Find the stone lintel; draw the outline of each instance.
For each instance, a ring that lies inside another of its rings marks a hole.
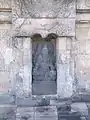
[[[75,36],[75,19],[25,19],[21,18],[19,19],[15,19],[17,20],[13,21],[13,36],[31,36],[37,33],[37,34],[41,34],[42,37],[46,37],[48,34],[53,33],[58,35],[59,36]]]

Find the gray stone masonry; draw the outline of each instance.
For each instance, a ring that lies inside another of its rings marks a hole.
[[[90,0],[0,0],[0,120],[90,120]]]

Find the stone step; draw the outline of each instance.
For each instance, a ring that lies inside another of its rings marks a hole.
[[[15,100],[14,100],[13,96],[11,96],[8,94],[4,94],[0,95],[0,105],[5,104],[15,104]]]
[[[15,115],[16,107],[15,105],[7,105],[3,104],[5,105],[0,105],[0,120],[15,120],[16,114]]]
[[[45,106],[43,107],[21,107],[17,108],[16,119],[17,120],[22,120],[20,119],[27,120],[27,119],[34,120],[58,120],[57,108],[54,106]]]
[[[80,106],[79,103],[77,104],[72,105],[70,106],[72,107],[67,109],[67,106],[62,106],[58,108],[55,106],[46,106],[30,107],[26,107],[22,106],[20,107],[13,105],[0,105],[0,120],[8,119],[11,120],[90,120],[90,109],[88,104],[88,112],[86,107],[85,109],[85,104],[83,103],[82,105],[82,102]],[[66,112],[67,111],[69,112]]]
[[[83,117],[77,116],[71,116],[73,115],[69,116],[68,115],[66,116],[61,116],[57,119],[60,120],[87,120],[86,119],[84,116],[83,119],[81,118]]]

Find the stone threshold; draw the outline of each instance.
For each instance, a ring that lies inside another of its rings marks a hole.
[[[57,105],[63,102],[65,103],[69,103],[82,102],[90,102],[90,93],[84,92],[82,93],[80,93],[75,95],[71,97],[65,98],[61,98],[58,96],[57,95],[53,96],[54,95],[50,96],[44,96],[46,95],[42,96],[26,96],[28,97],[22,96],[21,98],[14,95],[6,94],[8,95],[4,94],[0,95],[0,104],[13,104],[11,105],[16,104],[18,106],[23,106],[21,105],[28,106],[41,106],[46,105],[44,106],[49,105]]]
[[[45,98],[41,97],[29,98],[16,98],[16,104],[19,106],[46,106],[50,105],[53,106],[53,105],[57,106],[61,104],[68,104],[82,102],[80,103],[86,102],[90,102],[90,95],[86,94],[82,95],[82,94],[74,97],[66,98],[61,98],[53,97],[55,98],[51,97],[43,97]]]

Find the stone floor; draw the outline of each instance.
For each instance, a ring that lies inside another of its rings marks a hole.
[[[90,94],[86,94],[80,95],[80,94],[76,97],[63,99],[59,98],[49,98],[51,99],[39,97],[33,98],[26,98],[20,99],[22,98],[16,98],[16,102],[14,103],[10,103],[8,99],[5,98],[7,97],[3,97],[3,99],[0,99],[0,120],[90,120]]]
[[[88,106],[87,108],[87,103],[73,103],[70,105],[63,106],[58,108],[58,120],[90,120],[89,115],[90,113],[88,112],[89,110]]]
[[[88,102],[89,103],[81,102],[77,102],[79,103],[64,104],[60,104],[57,106],[45,106],[29,107],[18,107],[14,105],[0,105],[0,120],[90,120],[90,103]]]

